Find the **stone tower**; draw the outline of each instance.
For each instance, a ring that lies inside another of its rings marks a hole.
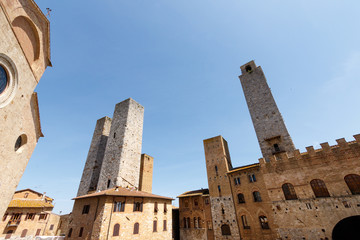
[[[114,114],[112,119],[110,131],[106,146],[104,158],[101,169],[97,189],[101,191],[115,186],[139,188],[141,155],[144,107],[132,99],[130,98],[117,104],[115,108]]]
[[[1,162],[0,167],[0,215],[2,217],[8,206],[36,145],[39,138],[43,136],[41,129],[38,101],[37,95],[34,91],[46,68],[51,65],[50,58],[50,24],[48,20],[33,0],[0,0],[0,118],[0,158]]]
[[[263,156],[268,161],[270,156],[283,152],[291,152],[295,150],[294,145],[285,125],[284,121],[273,97],[263,72],[260,66],[258,68],[252,60],[250,62],[240,67],[242,74],[239,76],[247,103],[248,107]]]
[[[78,191],[77,196],[81,196],[86,194],[97,189],[100,173],[105,153],[106,146],[110,131],[111,123],[111,118],[107,117],[103,117],[97,121],[89,151],[81,180]]]
[[[153,168],[153,162],[154,158],[146,154],[142,154],[141,157],[140,177],[139,182],[139,190],[142,191],[150,193],[152,192],[152,188]]]
[[[231,234],[232,235],[226,236],[226,239],[240,239],[240,233],[238,227],[235,208],[230,184],[227,173],[232,167],[228,146],[226,140],[219,136],[204,140],[204,144],[205,156],[208,180],[211,208],[211,212],[215,239],[225,239],[222,233],[222,228],[230,228]]]

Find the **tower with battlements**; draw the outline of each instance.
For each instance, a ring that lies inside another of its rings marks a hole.
[[[262,153],[263,157],[267,160],[272,156],[284,152],[291,152],[295,150],[293,142],[288,132],[283,119],[268,85],[264,74],[260,66],[256,66],[255,61],[251,61],[240,67],[242,74],[239,76],[248,107]]]

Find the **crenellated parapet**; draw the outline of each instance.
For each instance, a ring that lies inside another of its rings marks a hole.
[[[316,164],[320,162],[329,161],[339,161],[348,159],[354,157],[360,156],[360,134],[358,134],[353,136],[355,140],[351,141],[347,141],[343,138],[338,139],[336,140],[337,144],[332,146],[327,142],[320,144],[321,148],[315,150],[314,146],[310,146],[306,147],[306,151],[301,153],[298,149],[290,152],[283,152],[276,155],[270,156],[266,161],[263,157],[259,159],[260,166],[269,170],[270,172],[272,168],[282,167],[293,164],[298,167],[302,165],[308,166],[312,164]]]

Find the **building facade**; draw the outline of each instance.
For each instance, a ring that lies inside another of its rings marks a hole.
[[[179,200],[179,207],[180,239],[183,240],[202,239],[206,239],[213,240],[214,238],[213,225],[211,215],[211,207],[210,202],[209,189],[201,189],[199,190],[189,191],[182,194],[178,196]]]
[[[58,231],[60,216],[56,214],[52,213],[53,205],[53,199],[49,197],[30,189],[26,189],[24,190],[16,191],[0,223],[1,235],[3,239],[26,238],[33,238],[36,236],[57,236]]]
[[[241,66],[242,75],[240,79],[263,157],[256,163],[250,165],[238,167],[232,167],[229,150],[226,141],[220,136],[204,140],[204,144],[210,199],[212,219],[215,239],[244,239],[248,240],[267,239],[292,239],[296,240],[317,239],[323,240],[358,239],[360,235],[360,172],[360,135],[354,135],[355,140],[348,142],[344,139],[338,139],[336,145],[331,146],[327,143],[322,143],[320,150],[310,146],[302,153],[295,148],[280,112],[272,95],[261,67],[256,66],[253,61]],[[208,239],[204,237],[195,237],[192,239]],[[184,205],[180,204],[180,213]]]
[[[43,136],[41,128],[37,94],[34,90],[38,83],[47,66],[51,66],[50,57],[50,38],[49,21],[41,11],[33,0],[0,0],[0,28],[1,32],[0,39],[0,117],[1,121],[0,128],[0,144],[1,148],[0,155],[2,162],[0,166],[0,189],[2,194],[0,196],[0,216],[4,214],[10,202],[39,138]]]
[[[168,240],[172,239],[172,199],[145,192],[119,187],[110,189],[90,194],[76,197],[66,239],[144,239],[151,239]]]

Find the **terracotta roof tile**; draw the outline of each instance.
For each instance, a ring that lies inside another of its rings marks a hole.
[[[27,200],[13,199],[10,203],[8,207],[11,208],[36,208],[47,207],[52,208],[55,206],[50,203],[51,202],[46,202],[42,200]]]

